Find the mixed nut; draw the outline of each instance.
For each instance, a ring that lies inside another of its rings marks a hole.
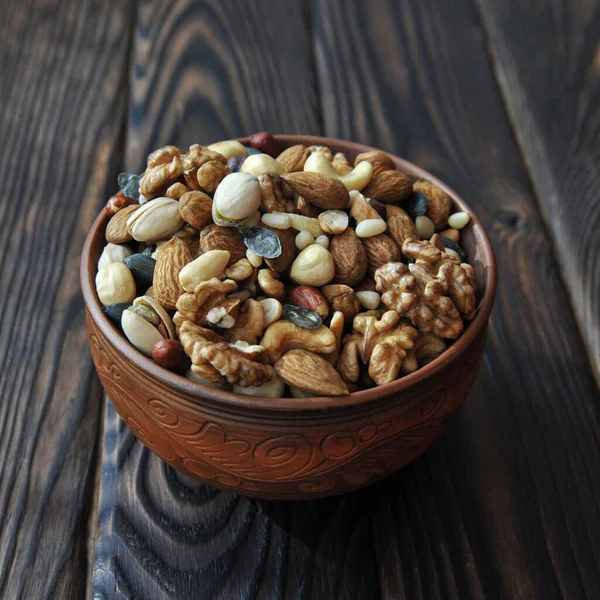
[[[193,144],[187,152],[169,145],[149,155],[146,170],[141,176],[122,173],[118,180],[120,191],[107,202],[106,246],[98,262],[96,289],[106,314],[117,324],[134,347],[164,367],[203,384],[258,396],[339,396],[396,380],[437,358],[475,315],[475,275],[460,244],[461,230],[470,222],[468,212],[452,212],[452,199],[429,181],[415,181],[398,170],[390,156],[376,150],[357,155],[352,166],[346,156],[322,146],[297,145],[284,149],[270,133],[252,135],[249,148],[232,139],[205,147]]]

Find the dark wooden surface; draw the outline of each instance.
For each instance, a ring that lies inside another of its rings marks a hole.
[[[87,539],[88,510],[94,490],[95,451],[100,425],[102,394],[88,350],[78,272],[79,257],[85,234],[113,183],[122,154],[122,130],[126,99],[123,94],[132,14],[130,2],[123,1],[111,6],[101,0],[64,0],[60,3],[36,0],[2,1],[0,28],[0,171],[2,186],[0,212],[0,597],[10,600],[20,598],[84,598],[86,586],[87,554],[92,552]]]
[[[0,178],[5,187],[0,206],[0,598],[128,599],[247,598],[596,598],[600,589],[600,469],[598,389],[592,373],[599,362],[598,309],[598,50],[599,1],[473,0],[328,0],[82,1],[10,0],[3,2],[0,29]],[[165,143],[205,143],[258,130],[337,136],[376,145],[421,164],[452,185],[483,218],[498,254],[499,282],[485,362],[469,401],[449,430],[424,456],[396,476],[356,494],[311,503],[268,503],[223,493],[185,478],[150,454],[121,423],[110,404],[101,412],[101,393],[86,346],[76,264],[86,228],[115,185],[115,174],[122,168],[139,169],[148,150]]]
[[[571,291],[571,296],[597,377],[600,383],[600,268],[594,264],[598,246],[598,224],[600,220],[600,189],[597,184],[600,169],[600,0],[580,0],[548,3],[531,0],[477,0],[478,8],[489,36],[493,66],[519,143],[524,153],[542,212],[552,233],[563,275]]]

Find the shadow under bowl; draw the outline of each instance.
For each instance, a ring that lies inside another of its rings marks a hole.
[[[478,313],[461,336],[442,355],[424,367],[392,383],[340,397],[290,398],[262,398],[237,394],[197,384],[164,369],[132,347],[119,330],[105,316],[95,290],[96,265],[105,244],[104,234],[108,219],[104,211],[97,217],[86,239],[81,260],[81,282],[86,308],[88,337],[95,366],[109,398],[126,424],[151,451],[179,470],[206,483],[244,495],[268,499],[298,500],[336,495],[363,487],[396,472],[419,456],[443,432],[464,403],[479,370],[484,351],[487,326],[495,295],[496,273],[493,249],[480,221],[458,195],[426,171],[393,155],[398,169],[412,177],[426,179],[443,189],[453,200],[454,208],[471,213],[471,223],[461,232],[461,242],[476,273]],[[344,152],[352,162],[357,154],[374,149],[354,143],[327,138],[281,135],[276,138],[286,147],[296,144],[329,146],[334,152]]]

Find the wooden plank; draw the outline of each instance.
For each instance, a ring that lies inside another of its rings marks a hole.
[[[369,498],[361,495],[310,504],[271,503],[255,501],[219,491],[187,479],[157,459],[134,438],[109,406],[105,422],[103,473],[98,544],[93,589],[100,597],[130,599],[252,598],[270,600],[277,598],[372,598],[379,594],[369,518],[363,507]],[[133,168],[141,168],[146,153],[164,143],[206,143],[259,130],[319,133],[319,117],[312,61],[312,47],[306,3],[271,0],[256,2],[211,0],[199,2],[148,2],[139,5],[127,163]]]
[[[127,163],[131,169],[144,169],[147,152],[168,143],[186,147],[199,140],[208,143],[267,129],[273,133],[319,133],[319,113],[313,73],[312,41],[310,36],[307,0],[301,2],[266,0],[249,1],[180,0],[173,2],[149,1],[139,2],[132,87],[132,102],[127,143]]]
[[[109,403],[105,423],[103,475],[99,530],[93,591],[101,597],[159,599],[216,598],[258,598],[268,600],[279,598],[373,598],[378,588],[368,513],[364,509],[370,498],[363,494],[311,503],[278,503],[258,501],[219,491],[183,476],[153,455],[135,439]]]
[[[598,392],[555,260],[552,246],[504,109],[486,52],[487,41],[475,11],[467,0],[354,1],[327,0],[313,4],[317,54],[326,134],[374,144],[404,156],[434,172],[462,194],[486,224],[498,257],[499,281],[484,367],[469,401],[446,435],[420,460],[390,481],[389,492],[373,515],[380,580],[386,598],[593,598],[600,587],[600,552],[596,543],[600,530],[600,473]],[[582,268],[594,269],[595,259],[582,259]]]
[[[559,0],[545,5],[529,0],[476,0],[484,23],[493,45],[493,64],[520,145],[524,153],[542,209],[557,248],[557,258],[562,269],[597,378],[600,383],[600,270],[595,263],[600,248],[600,190],[599,186],[600,142],[598,127],[600,120],[600,0]]]
[[[131,2],[124,0],[116,4],[93,0],[65,0],[59,4],[42,0],[3,1],[0,25],[0,140],[0,176],[4,186],[0,207],[0,397],[0,595],[4,598],[82,598],[85,593],[87,511],[93,491],[94,454],[99,426],[101,391],[88,350],[79,280],[79,258],[85,234],[105,197],[107,177],[114,178],[125,105],[122,85],[126,74]]]

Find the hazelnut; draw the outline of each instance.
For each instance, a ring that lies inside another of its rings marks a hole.
[[[279,175],[284,173],[283,167],[272,157],[267,154],[252,154],[241,164],[240,172],[258,177],[261,175],[268,173],[275,173]]]
[[[125,207],[134,204],[136,204],[136,200],[124,195],[120,190],[118,193],[110,198],[105,207],[105,211],[109,216],[113,216],[115,214],[120,210]]]
[[[153,344],[152,351],[152,358],[161,366],[171,371],[181,374],[185,374],[191,366],[191,361],[185,352],[182,344],[177,341],[169,339],[163,339]]]
[[[326,318],[329,313],[329,306],[327,301],[321,292],[317,288],[306,285],[302,285],[293,289],[288,296],[289,303],[306,308],[315,312],[323,319]]]
[[[267,154],[274,158],[278,156],[282,151],[282,145],[276,140],[272,134],[263,131],[254,134],[249,138],[250,146]]]
[[[310,285],[318,287],[325,285],[331,281],[335,274],[335,268],[333,258],[330,252],[319,244],[312,244],[300,252],[292,265],[290,273],[292,279],[301,284]]]

